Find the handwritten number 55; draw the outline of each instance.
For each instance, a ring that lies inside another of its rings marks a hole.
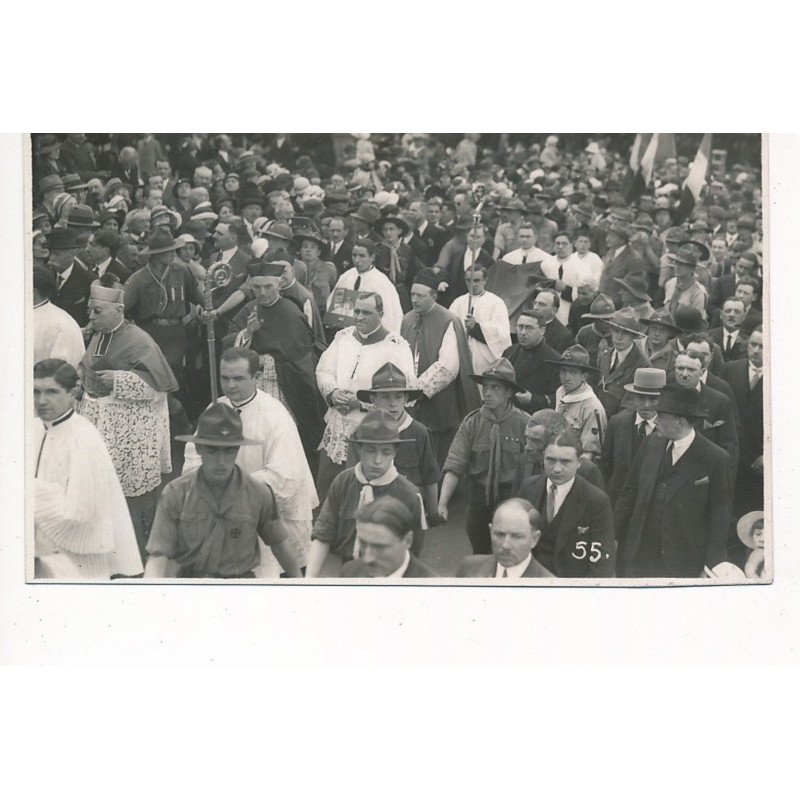
[[[575,546],[575,550],[572,554],[572,557],[578,560],[582,560],[588,556],[590,562],[595,563],[601,559],[602,555],[600,542],[594,542],[588,543],[585,541],[578,541]],[[587,551],[587,544],[589,544],[589,547]]]

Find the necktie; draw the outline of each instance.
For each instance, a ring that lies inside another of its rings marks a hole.
[[[361,283],[361,277],[362,276],[358,275],[355,282],[354,287],[354,291],[358,291],[360,287]]]
[[[763,370],[751,367],[752,375],[750,382],[750,390],[754,389],[755,387],[761,379]]]
[[[732,334],[728,333],[726,335],[726,339],[724,351],[725,355],[729,355],[731,351],[732,347]]]
[[[610,372],[614,371],[617,365],[618,358],[617,351],[613,349],[610,364]]]
[[[502,578],[508,578],[508,572],[506,568],[504,568],[503,571]]]
[[[60,290],[63,286],[65,282],[65,278],[60,274],[56,277],[58,278],[57,287],[57,291],[61,291]]]
[[[644,439],[647,434],[647,426],[645,421],[642,421],[638,427],[638,435],[640,439]]]
[[[522,260],[521,264],[522,263],[523,264],[527,263],[527,253],[523,253]]]
[[[667,444],[665,453],[665,457],[667,464],[671,466],[674,465],[673,440],[669,440]]]
[[[548,524],[551,523],[555,515],[555,502],[556,488],[555,484],[551,484],[550,489],[548,490],[546,510]]]
[[[558,279],[563,281],[563,277],[564,269],[562,265],[559,265],[558,272]]]

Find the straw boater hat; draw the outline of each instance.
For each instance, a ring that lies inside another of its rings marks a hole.
[[[352,436],[349,441],[358,444],[376,444],[381,445],[386,444],[397,445],[403,442],[413,440],[400,438],[398,422],[391,417],[388,413],[380,409],[374,409],[366,414]]]
[[[640,329],[640,320],[639,316],[633,308],[623,308],[615,312],[609,320],[609,324],[614,327],[640,337],[647,335]]]
[[[756,524],[761,522],[763,527],[764,513],[762,510],[755,510],[744,515],[738,520],[737,527],[737,534],[742,543],[751,549],[755,549],[752,531]]]
[[[419,390],[409,388],[407,378],[404,372],[398,368],[395,364],[388,362],[378,369],[373,375],[370,389],[359,390],[355,393],[360,401],[368,403],[372,402],[372,393],[401,392],[406,393],[408,400],[416,399],[424,394]]]
[[[624,386],[625,390],[634,394],[656,397],[660,395],[661,391],[666,384],[666,371],[661,369],[653,368],[636,368],[634,376],[633,383]]]
[[[576,344],[566,349],[562,354],[559,360],[554,360],[546,359],[546,362],[567,367],[574,367],[582,370],[600,372],[599,368],[591,364],[590,355],[584,347]]]
[[[224,403],[217,403],[201,414],[198,421],[197,430],[194,435],[179,435],[174,437],[176,440],[214,447],[236,447],[263,444],[261,442],[244,438],[241,417],[233,408]]]
[[[516,383],[516,375],[515,370],[510,361],[504,358],[500,358],[490,367],[481,374],[473,374],[468,377],[475,382],[482,385],[485,380],[492,380],[499,381],[506,384],[515,390],[515,392],[524,392],[525,390]]]

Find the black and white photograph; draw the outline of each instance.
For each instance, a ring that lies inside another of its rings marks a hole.
[[[769,584],[773,579],[769,434],[769,264],[766,135],[755,133],[544,133],[35,133],[26,135],[27,381],[35,414],[26,423],[29,524],[24,572],[27,581],[65,583],[303,583],[576,586]]]

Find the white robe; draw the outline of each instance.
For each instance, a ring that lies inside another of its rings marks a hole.
[[[473,297],[473,316],[482,329],[486,344],[468,335],[468,344],[474,373],[480,375],[501,357],[504,351],[512,344],[510,334],[508,309],[502,298],[486,290],[482,295]],[[463,323],[468,315],[469,294],[465,294],[455,300],[449,308]]]
[[[89,421],[74,412],[70,418],[53,426],[47,426],[38,418],[33,422],[31,441],[33,462],[35,553],[46,576],[61,580],[107,580],[114,574],[134,576],[144,571],[127,505],[116,471],[100,434]]]
[[[280,401],[258,389],[255,398],[240,408],[244,437],[263,442],[261,446],[242,446],[235,461],[248,475],[269,485],[275,496],[281,517],[292,537],[292,543],[300,564],[305,565],[311,540],[312,512],[319,504],[312,475],[305,457],[297,428],[291,416]],[[261,546],[261,566],[256,572],[258,577],[277,577],[282,569],[269,547]],[[183,475],[200,467],[201,461],[193,442],[186,444]],[[228,397],[222,397],[219,402],[233,406]]]
[[[33,309],[34,357],[34,364],[42,360],[53,358],[61,359],[76,367],[84,355],[86,348],[80,328],[73,318],[66,312],[47,301]]]
[[[395,287],[387,276],[375,267],[360,275],[361,279],[359,290],[373,292],[381,296],[384,307],[382,323],[385,328],[391,332],[399,334],[403,315],[401,304]],[[343,273],[337,281],[334,289],[328,299],[327,307],[329,310],[334,292],[336,288],[353,289],[359,274],[356,268],[351,268]]]

